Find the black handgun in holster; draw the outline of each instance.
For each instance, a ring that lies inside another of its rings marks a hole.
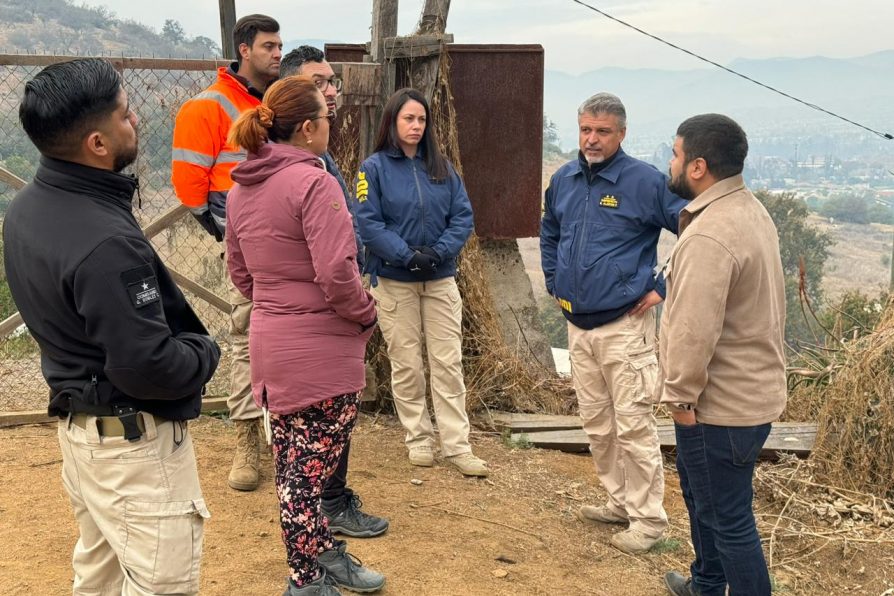
[[[138,424],[138,419],[139,413],[134,407],[130,406],[113,404],[112,408],[114,416],[118,418],[121,423],[124,430],[124,438],[130,442],[136,442],[141,438],[143,433]]]

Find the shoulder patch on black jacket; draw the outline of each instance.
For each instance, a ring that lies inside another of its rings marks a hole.
[[[135,308],[142,308],[150,304],[160,302],[160,295],[158,282],[154,271],[150,265],[141,265],[141,266],[122,272],[121,277],[132,303]]]

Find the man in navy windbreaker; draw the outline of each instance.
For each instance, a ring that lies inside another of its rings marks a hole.
[[[544,197],[541,231],[541,258],[547,289],[559,304],[568,322],[568,337],[573,379],[584,429],[587,433],[598,477],[609,495],[606,504],[581,507],[579,518],[588,522],[629,524],[629,528],[612,536],[611,543],[621,550],[633,554],[646,552],[661,538],[667,526],[667,517],[662,505],[664,484],[662,462],[652,404],[657,374],[655,306],[664,299],[664,277],[655,275],[658,237],[662,228],[677,233],[678,213],[686,203],[667,189],[666,176],[650,165],[626,155],[620,146],[626,133],[626,110],[618,97],[601,92],[586,100],[578,110],[580,152],[578,159],[562,166],[553,176]]]

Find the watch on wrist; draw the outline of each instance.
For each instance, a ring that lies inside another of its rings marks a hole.
[[[691,403],[676,403],[671,405],[676,409],[684,411],[691,411],[695,409],[695,405]]]

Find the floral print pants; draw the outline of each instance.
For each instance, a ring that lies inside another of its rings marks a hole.
[[[275,469],[275,484],[280,503],[281,529],[292,579],[298,587],[319,577],[318,553],[335,548],[335,542],[322,513],[321,497],[324,486],[338,463],[341,454],[351,435],[357,417],[360,393],[350,393],[329,399],[288,415],[270,415]]]

